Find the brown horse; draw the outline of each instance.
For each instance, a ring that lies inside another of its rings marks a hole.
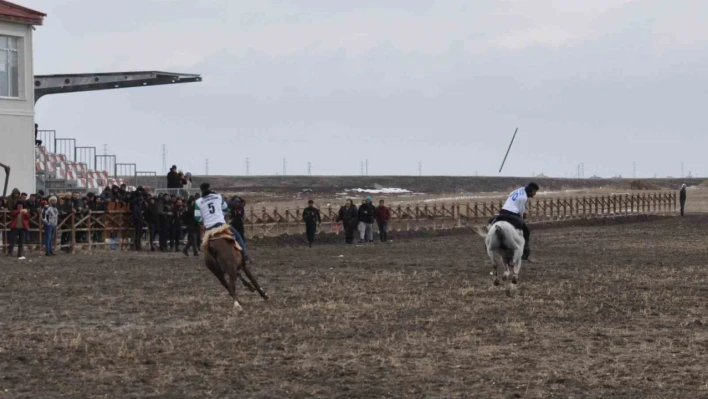
[[[234,309],[241,310],[242,308],[236,296],[235,290],[236,286],[236,279],[241,280],[245,287],[252,292],[258,291],[261,297],[266,301],[269,297],[259,285],[255,278],[247,267],[239,247],[229,230],[229,226],[225,224],[224,228],[218,228],[211,231],[207,231],[202,242],[202,247],[207,267],[217,278],[230,294],[234,301]],[[245,273],[247,280],[242,276],[241,272]],[[225,279],[228,274],[229,280]]]

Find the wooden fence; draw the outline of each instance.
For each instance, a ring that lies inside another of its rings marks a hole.
[[[672,213],[677,211],[677,193],[657,192],[651,193],[563,198],[532,199],[527,210],[527,219],[530,223],[630,215]],[[119,249],[132,245],[133,230],[130,212],[124,207],[116,207],[112,210],[81,215],[75,214],[60,216],[55,239],[55,248],[61,246],[61,236],[65,237],[65,247],[72,253],[79,249]],[[390,207],[391,215],[390,230],[444,229],[485,223],[491,217],[498,214],[503,201],[486,201],[463,204],[443,204],[394,206]],[[245,216],[246,236],[251,237],[277,236],[283,234],[301,234],[304,230],[301,209],[262,209],[258,211],[251,209]],[[336,221],[339,208],[320,208],[322,219],[321,233],[340,233],[341,227]],[[43,236],[42,221],[37,215],[33,215],[30,222],[31,243],[25,246],[32,249],[40,249]],[[1,238],[0,247],[6,248],[11,219],[9,211],[0,211],[0,228]]]

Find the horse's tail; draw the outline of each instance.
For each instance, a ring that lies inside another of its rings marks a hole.
[[[483,238],[486,238],[487,235],[489,230],[488,226],[477,226],[473,229],[476,234]]]

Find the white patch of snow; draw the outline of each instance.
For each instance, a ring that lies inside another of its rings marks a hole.
[[[346,192],[352,192],[372,194],[404,194],[411,193],[411,191],[406,189],[398,188],[392,188],[370,189],[365,189],[357,188],[355,189],[347,189]]]

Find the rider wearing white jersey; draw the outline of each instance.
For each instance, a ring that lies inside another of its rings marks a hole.
[[[527,205],[529,199],[534,197],[539,189],[538,185],[532,182],[525,187],[521,187],[510,194],[501,210],[499,215],[494,219],[497,221],[506,221],[510,223],[515,227],[522,230],[525,242],[522,260],[528,260],[530,255],[530,231],[524,220]]]
[[[202,196],[195,201],[195,217],[196,221],[203,224],[205,230],[209,230],[223,226],[226,222],[224,215],[229,213],[228,205],[221,195],[211,191],[209,183],[202,183],[200,187]],[[249,258],[246,252],[245,244],[243,238],[232,225],[230,230],[241,247],[244,259],[248,260]]]

